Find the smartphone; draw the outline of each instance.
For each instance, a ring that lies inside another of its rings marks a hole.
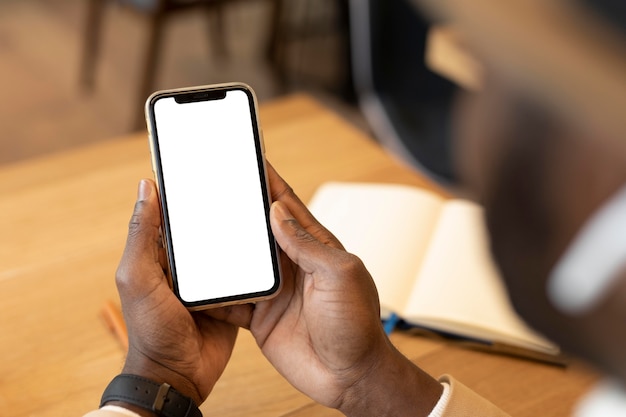
[[[173,291],[185,306],[192,310],[267,299],[279,291],[281,284],[278,250],[269,223],[270,197],[262,138],[258,120],[257,102],[253,90],[245,84],[232,83],[155,92],[146,101],[146,112],[153,169],[158,187],[162,218],[162,233],[169,267],[168,276]]]

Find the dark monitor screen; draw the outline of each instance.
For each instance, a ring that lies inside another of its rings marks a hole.
[[[451,161],[450,142],[450,114],[452,99],[456,89],[455,85],[434,73],[427,68],[424,63],[426,39],[430,23],[420,16],[408,0],[367,0],[367,7],[367,26],[368,34],[360,38],[354,38],[360,34],[353,32],[353,42],[369,48],[369,68],[355,68],[355,72],[366,71],[370,79],[372,93],[376,95],[399,140],[424,170],[445,182],[453,182],[456,177]],[[355,66],[364,64],[355,61]]]

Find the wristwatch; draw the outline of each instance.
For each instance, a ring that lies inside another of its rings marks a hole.
[[[192,399],[183,395],[178,392],[167,383],[159,384],[148,379],[139,376],[127,374],[120,374],[113,379],[104,391],[100,404],[100,408],[112,401],[119,401],[134,405],[151,411],[162,417],[202,417],[202,414]]]

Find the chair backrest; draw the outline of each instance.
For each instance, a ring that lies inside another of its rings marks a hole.
[[[425,48],[428,24],[415,10],[407,0],[350,0],[352,64],[355,88],[361,108],[377,139],[388,149],[413,167],[417,168],[441,182],[450,183],[456,178],[451,162],[449,123],[451,101],[456,88],[453,84],[430,71],[424,64]]]

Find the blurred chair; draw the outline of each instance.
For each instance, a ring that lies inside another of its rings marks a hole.
[[[361,109],[374,134],[384,147],[410,165],[444,184],[452,184],[457,177],[452,165],[450,116],[452,100],[457,87],[428,69],[424,62],[428,23],[419,16],[408,0],[350,0],[352,68],[355,90]]]
[[[210,37],[218,54],[225,55],[226,51],[223,29],[223,9],[226,4],[236,0],[114,0],[119,3],[132,8],[148,17],[149,21],[149,33],[146,51],[143,59],[141,80],[137,93],[137,114],[133,128],[137,129],[143,127],[143,105],[148,96],[152,93],[157,69],[164,25],[170,17],[178,12],[195,8],[205,12],[209,21]],[[87,91],[92,91],[94,86],[94,74],[100,49],[100,44],[105,5],[109,0],[89,0],[81,74],[81,86]],[[278,23],[278,14],[282,0],[269,0],[272,4],[272,33],[268,50],[268,54],[273,54],[275,49],[274,43],[278,41],[275,34]]]
[[[353,84],[351,80],[349,38],[349,13],[348,0],[285,0],[275,21],[275,36],[278,41],[271,44],[276,47],[271,54],[276,71],[284,83],[292,87],[327,91],[348,101],[352,99]]]

